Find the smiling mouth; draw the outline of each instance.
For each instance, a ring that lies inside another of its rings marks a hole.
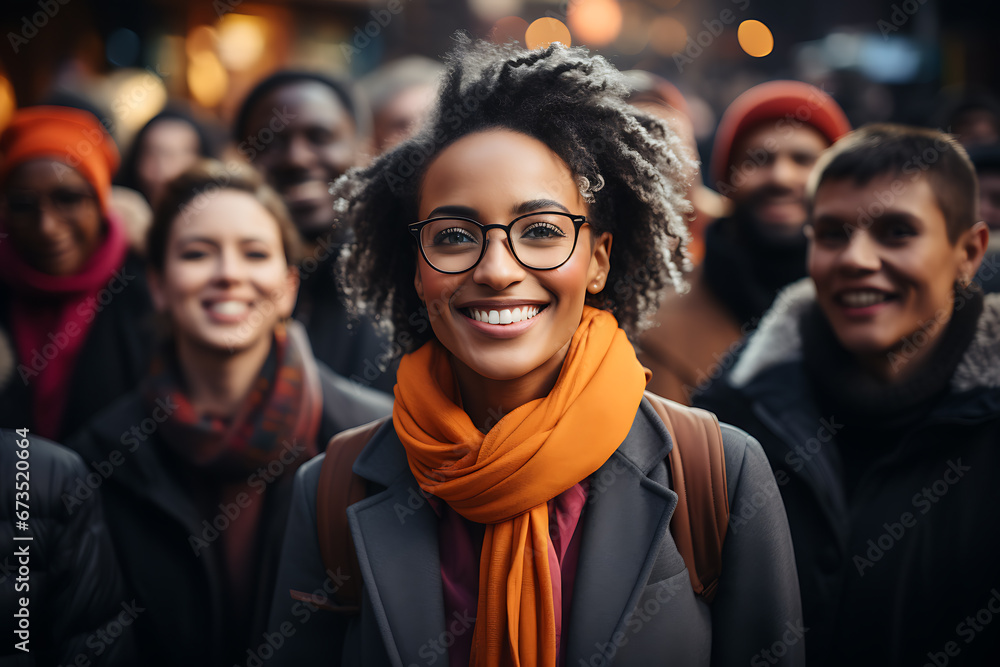
[[[247,313],[250,309],[250,304],[245,301],[235,300],[227,300],[223,301],[218,301],[207,304],[206,307],[212,313],[225,317],[239,317]]]
[[[463,314],[470,318],[483,323],[505,325],[529,320],[536,316],[548,306],[536,306],[530,305],[511,309],[489,310],[478,308],[466,308],[462,309]]]
[[[856,290],[854,291],[844,292],[836,296],[836,301],[842,305],[851,308],[865,308],[887,302],[895,298],[894,295],[876,290]]]

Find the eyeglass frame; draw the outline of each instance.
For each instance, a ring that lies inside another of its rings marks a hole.
[[[474,219],[462,216],[437,216],[421,221],[408,224],[408,229],[413,236],[424,260],[431,268],[440,273],[450,275],[461,274],[476,268],[485,255],[489,242],[488,231],[492,229],[504,229],[508,248],[516,261],[522,266],[530,270],[541,271],[547,271],[559,268],[569,261],[575,251],[582,225],[588,223],[586,216],[570,214],[564,211],[537,211],[519,216],[506,225],[497,224],[485,225]],[[525,218],[544,214],[557,215],[571,219],[575,230],[573,245],[566,258],[556,266],[545,268],[539,268],[528,265],[518,257],[510,238],[511,229],[517,222]],[[469,268],[459,271],[445,271],[436,267],[428,258],[420,238],[422,230],[426,225],[440,220],[458,220],[472,223],[482,228],[483,242],[479,257]]]

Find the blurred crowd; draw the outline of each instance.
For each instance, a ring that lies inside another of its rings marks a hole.
[[[387,335],[382,302],[360,309],[344,298],[338,261],[357,241],[330,184],[405,145],[435,114],[444,64],[415,56],[390,62],[358,82],[307,69],[275,71],[252,87],[227,129],[174,100],[123,145],[117,145],[85,98],[18,108],[0,139],[0,498],[4,660],[14,660],[17,614],[15,473],[19,440],[31,441],[31,646],[37,664],[250,665],[265,644],[295,473],[337,434],[391,413],[397,369],[406,344]],[[682,279],[649,298],[660,303],[648,328],[632,342],[654,393],[682,404],[705,407],[760,441],[778,483],[794,544],[809,664],[919,664],[961,648],[962,664],[986,664],[1000,656],[1000,621],[983,622],[1000,575],[989,505],[1000,442],[1000,304],[989,296],[1000,290],[1000,101],[984,91],[948,91],[924,129],[884,124],[854,129],[836,98],[803,81],[773,80],[746,89],[724,110],[701,156],[695,130],[705,100],[689,99],[656,72],[624,72],[637,119],[665,124],[684,145],[686,177],[688,239]],[[969,643],[955,625],[968,615],[980,626]],[[601,289],[618,295],[634,289],[627,277]],[[744,514],[733,506],[730,532]]]

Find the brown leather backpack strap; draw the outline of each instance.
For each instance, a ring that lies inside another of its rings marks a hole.
[[[671,521],[671,533],[688,569],[694,593],[711,602],[714,597],[722,567],[722,549],[730,517],[723,442],[720,426],[715,414],[696,408],[691,408],[646,392],[646,397],[653,406],[671,435],[674,445],[668,457],[674,490],[678,496],[678,503]]]
[[[342,432],[331,439],[321,469],[317,494],[317,528],[319,545],[324,566],[329,576],[346,575],[346,580],[333,596],[338,605],[323,605],[324,608],[343,613],[357,613],[360,609],[362,590],[362,579],[346,512],[348,506],[366,498],[366,485],[364,479],[353,473],[353,464],[373,435],[390,417],[385,418]]]

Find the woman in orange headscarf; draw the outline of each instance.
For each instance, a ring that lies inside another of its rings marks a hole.
[[[123,225],[110,209],[110,184],[120,158],[116,146],[98,119],[84,110],[42,105],[20,110],[0,138],[0,279],[0,348],[6,342],[14,357],[8,369],[0,362],[0,427],[29,428],[40,435],[61,440],[136,383],[147,368],[151,339],[142,324],[151,307],[140,259],[130,254]]]
[[[749,662],[800,618],[798,592],[786,519],[771,472],[758,446],[740,431],[722,426],[730,507],[753,509],[753,516],[727,533],[715,596],[698,594],[668,525],[679,499],[665,461],[674,444],[656,410],[662,399],[643,397],[647,377],[628,340],[668,282],[682,283],[686,173],[680,142],[665,125],[626,105],[623,77],[603,59],[557,45],[538,51],[463,42],[452,57],[435,114],[419,135],[337,183],[341,216],[353,225],[357,244],[342,266],[350,297],[389,325],[402,351],[392,419],[376,431],[352,466],[367,496],[346,509],[357,563],[339,568],[322,554],[328,527],[316,521],[331,510],[320,462],[300,470],[267,637],[282,637],[271,663],[294,664],[324,654],[338,664],[560,665],[629,664],[724,665]],[[790,635],[773,664],[799,664],[802,639]],[[338,590],[359,575],[364,581],[358,608],[348,608]],[[336,461],[349,439],[334,439],[327,460]]]

